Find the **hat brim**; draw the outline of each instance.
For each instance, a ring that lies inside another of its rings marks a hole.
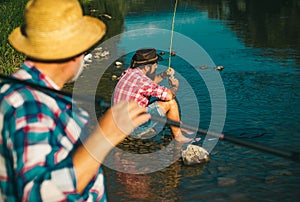
[[[17,28],[10,34],[9,39],[10,44],[18,51],[22,53],[31,58],[42,60],[60,60],[73,57],[80,54],[84,52],[96,44],[104,35],[106,31],[106,27],[104,23],[98,19],[93,17],[87,16],[83,16],[80,24],[72,31],[65,32],[64,34],[56,35],[56,36],[51,33],[48,35],[45,34],[37,40],[33,41],[29,39],[31,38],[23,35],[20,27]]]
[[[134,60],[134,64],[139,65],[143,65],[153,63],[160,61],[163,61],[163,58],[159,55],[157,53],[155,58],[154,58],[142,61],[138,61]]]
[[[157,61],[163,61],[163,58],[159,55],[157,53],[158,58]]]

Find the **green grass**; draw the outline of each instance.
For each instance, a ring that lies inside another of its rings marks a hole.
[[[0,74],[10,74],[18,69],[24,60],[25,56],[17,51],[13,49],[9,43],[8,38],[9,34],[16,28],[24,24],[24,9],[26,4],[29,0],[0,0]],[[83,0],[82,3],[87,3],[92,0]]]
[[[5,74],[9,74],[13,72],[18,69],[25,57],[21,54],[13,49],[10,45],[8,41],[8,37],[12,30],[24,23],[23,22],[23,18],[24,8],[27,0],[1,0],[0,3],[0,73]]]
[[[9,34],[17,27],[21,26],[24,22],[24,9],[26,4],[29,0],[0,0],[0,74],[10,74],[18,69],[26,57],[12,48],[9,43],[8,38]],[[81,5],[87,4],[92,2],[92,0],[80,0]]]

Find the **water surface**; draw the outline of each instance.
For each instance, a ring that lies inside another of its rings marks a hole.
[[[197,104],[184,110],[184,114],[193,114],[195,110],[199,111],[200,121],[199,126],[205,129],[209,127],[212,117],[212,106],[209,92],[205,83],[197,71],[211,71],[220,76],[226,93],[226,116],[222,132],[226,135],[249,141],[256,142],[281,150],[300,151],[300,90],[300,37],[299,16],[300,6],[299,1],[243,1],[180,1],[176,15],[175,32],[187,37],[202,47],[214,62],[205,61],[196,67],[179,57],[172,57],[172,66],[178,74],[188,81],[197,100]],[[211,153],[211,160],[208,164],[199,166],[183,166],[179,160],[166,168],[155,172],[138,175],[120,172],[106,167],[108,194],[110,201],[286,201],[299,201],[300,164],[283,158],[230,143],[219,141]],[[110,37],[127,32],[143,29],[163,29],[170,30],[173,14],[173,1],[146,1],[106,2],[100,6],[98,1],[92,1],[91,7],[100,7],[104,11],[113,15],[113,20],[108,22]],[[111,95],[115,81],[111,81],[111,75],[119,75],[129,64],[132,50],[125,48],[131,45],[131,41],[138,41],[141,48],[145,46],[144,41],[148,41],[146,33],[130,36],[133,38],[120,37],[114,47],[118,51],[124,51],[125,56],[120,58],[124,64],[121,69],[117,69],[113,66],[107,69],[100,83],[99,93],[108,99]],[[224,65],[225,69],[221,72],[214,71],[212,66],[205,70],[195,69],[206,64]],[[162,69],[167,65],[168,60],[161,63]],[[179,46],[174,46],[175,51],[180,52]],[[164,44],[168,38],[162,38]]]

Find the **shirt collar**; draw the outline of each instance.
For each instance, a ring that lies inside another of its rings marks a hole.
[[[128,68],[126,72],[129,71],[127,72],[133,71],[139,74],[144,74],[142,70],[139,68]]]
[[[13,78],[14,77],[20,80],[24,80],[37,85],[51,89],[60,90],[57,84],[44,74],[36,67],[34,65],[31,61],[27,60],[22,64],[22,65],[20,70],[19,70],[13,74]],[[67,101],[68,102],[73,102],[73,101],[72,97],[67,96],[57,93],[50,93],[53,97],[54,95]]]
[[[34,65],[31,61],[27,60],[21,65],[22,70],[21,70],[14,74],[14,76],[20,79],[24,80],[28,80],[34,83],[45,87],[52,88],[58,90],[60,90],[57,84],[47,76],[44,74],[36,67]]]

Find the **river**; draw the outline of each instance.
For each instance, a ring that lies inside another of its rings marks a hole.
[[[241,0],[226,1],[226,0],[205,1],[187,0],[179,2],[176,13],[173,36],[173,48],[177,56],[168,58],[168,54],[162,56],[166,59],[161,62],[158,71],[165,69],[170,61],[181,83],[178,98],[184,122],[206,129],[251,142],[258,143],[277,150],[300,152],[300,24],[300,3],[296,0],[253,1]],[[118,159],[124,163],[117,168],[109,164],[105,167],[109,201],[253,201],[299,201],[300,175],[300,163],[278,156],[224,141],[209,140],[202,136],[202,146],[207,147],[210,152],[211,161],[205,165],[185,166],[179,161],[172,162],[159,168],[151,166],[157,162],[151,158],[141,157],[148,170],[144,168],[142,174],[135,174],[132,164]],[[174,1],[137,1],[99,1],[93,0],[85,4],[85,11],[97,15],[104,13],[110,14],[112,19],[104,19],[108,25],[108,33],[100,46],[110,54],[94,61],[86,68],[95,69],[101,77],[97,90],[97,94],[109,100],[116,81],[111,78],[120,75],[128,66],[134,49],[151,46],[167,53],[169,52],[174,6]],[[117,60],[123,63],[122,68],[116,68],[112,63]],[[215,66],[224,66],[222,71],[215,71]],[[148,153],[141,149],[134,154]]]

